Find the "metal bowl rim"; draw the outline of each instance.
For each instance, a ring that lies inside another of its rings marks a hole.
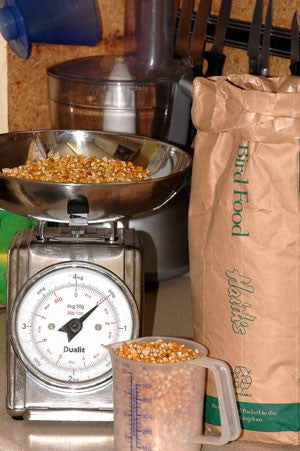
[[[3,175],[0,173],[1,179],[8,180],[21,181],[32,184],[42,184],[45,186],[73,186],[71,187],[106,186],[113,187],[124,186],[143,185],[167,179],[179,174],[183,174],[191,168],[192,164],[192,157],[184,150],[171,143],[166,142],[142,135],[137,135],[125,133],[109,132],[93,130],[75,129],[39,129],[35,130],[25,130],[13,132],[1,133],[0,136],[7,136],[28,135],[37,133],[58,132],[74,132],[79,131],[84,133],[99,134],[111,136],[117,135],[123,137],[143,139],[156,142],[156,143],[171,147],[173,149],[178,153],[183,154],[187,158],[188,162],[186,167],[174,173],[169,174],[166,176],[150,179],[132,182],[106,183],[71,183],[51,182],[35,180]]]

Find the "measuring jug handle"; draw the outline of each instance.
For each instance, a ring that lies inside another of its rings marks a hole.
[[[229,366],[224,362],[220,360],[207,357],[204,357],[189,361],[190,364],[202,366],[212,371],[215,378],[218,396],[219,408],[221,424],[221,436],[215,436],[199,435],[194,437],[189,440],[189,443],[196,443],[218,445],[222,445],[237,439],[241,432],[241,426],[234,392],[232,378]]]

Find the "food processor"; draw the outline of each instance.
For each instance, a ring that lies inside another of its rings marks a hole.
[[[190,120],[192,68],[182,61],[173,59],[175,12],[175,0],[140,0],[131,3],[131,8],[126,8],[126,14],[134,17],[133,33],[124,37],[132,42],[132,50],[121,56],[99,55],[64,62],[48,69],[48,79],[51,121],[52,128],[99,130],[126,133],[158,139],[188,149]],[[145,251],[145,269],[146,281],[162,280],[181,275],[188,271],[187,211],[189,199],[189,187],[187,182],[180,192],[164,207],[128,218],[129,226],[134,228],[140,233]]]

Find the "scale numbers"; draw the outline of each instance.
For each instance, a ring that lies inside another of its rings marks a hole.
[[[99,266],[82,262],[66,262],[48,268],[37,274],[25,284],[15,303],[12,315],[13,332],[12,341],[16,351],[23,363],[34,375],[43,380],[61,386],[92,385],[111,376],[111,363],[106,345],[115,342],[129,340],[137,335],[138,323],[138,315],[133,297],[122,281],[109,271]]]

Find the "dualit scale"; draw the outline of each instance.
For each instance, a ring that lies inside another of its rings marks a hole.
[[[143,319],[143,260],[139,237],[135,231],[126,227],[126,218],[162,205],[174,196],[185,182],[184,178],[191,166],[190,156],[174,146],[147,138],[121,134],[82,131],[46,130],[4,134],[0,136],[0,168],[19,166],[29,159],[46,156],[51,151],[63,155],[72,153],[121,159],[149,168],[152,179],[143,181],[108,184],[52,183],[20,179],[4,176],[0,176],[0,207],[13,213],[37,219],[37,227],[18,232],[11,243],[8,260],[7,325],[7,411],[12,417],[32,420],[95,421],[109,421],[113,419],[112,384],[111,364],[106,346],[111,343],[131,339],[138,336]]]

